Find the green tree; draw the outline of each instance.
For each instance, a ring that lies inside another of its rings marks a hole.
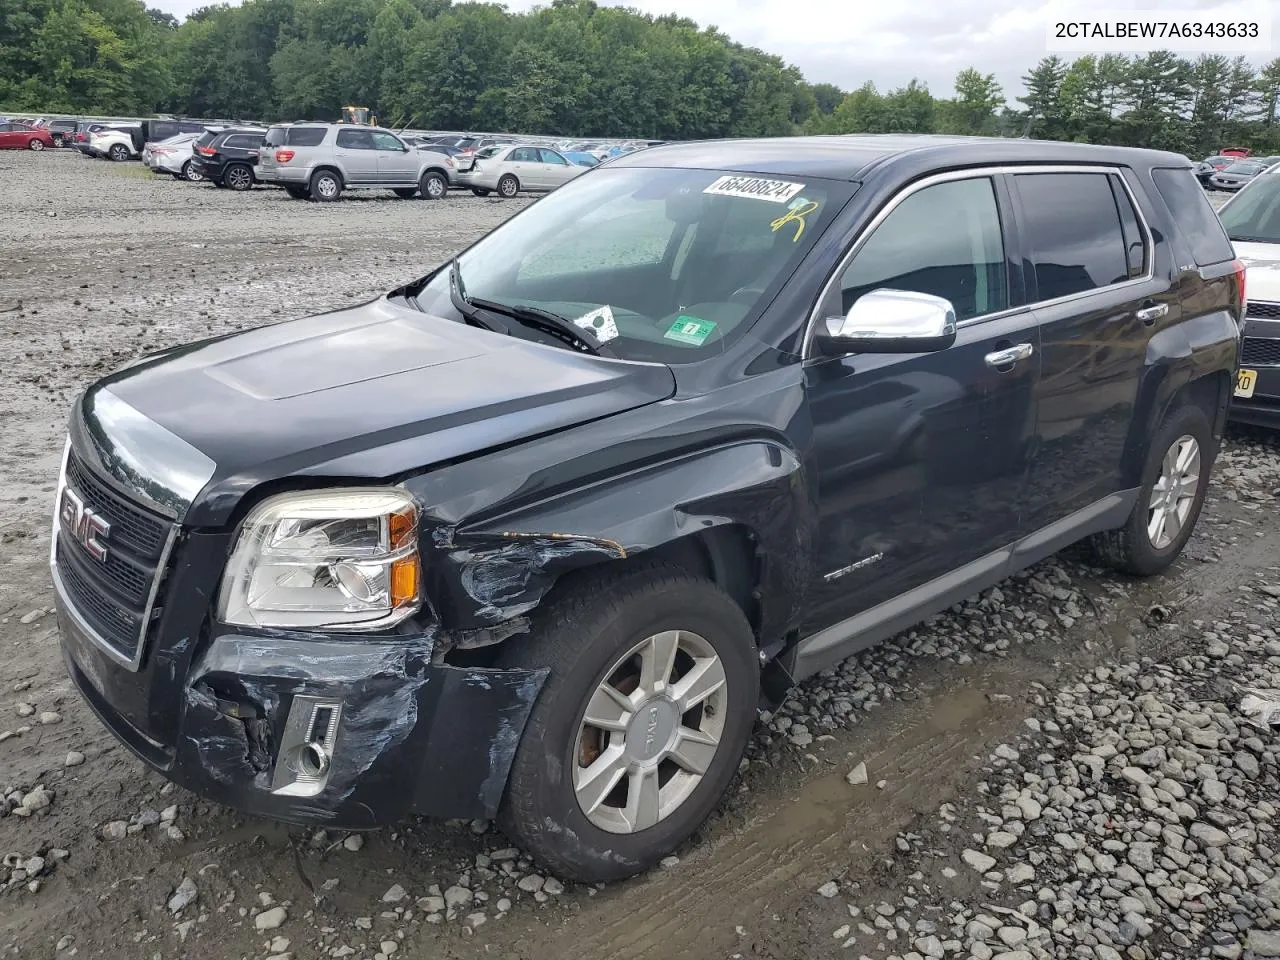
[[[1066,114],[1062,100],[1062,85],[1067,73],[1067,64],[1055,54],[1040,60],[1030,72],[1022,78],[1026,88],[1025,95],[1016,99],[1026,107],[1027,134],[1043,139],[1065,139],[1068,129]]]

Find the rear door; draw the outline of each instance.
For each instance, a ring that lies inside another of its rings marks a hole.
[[[338,130],[335,147],[335,156],[341,165],[347,185],[373,186],[377,184],[378,178],[377,156],[370,131],[359,129]]]
[[[399,187],[415,185],[417,180],[418,160],[417,152],[405,146],[400,139],[385,131],[373,131],[371,135],[376,157],[379,183],[384,186]]]
[[[1025,527],[1034,531],[1077,512],[1094,506],[1129,485],[1124,466],[1150,337],[1179,319],[1179,302],[1168,269],[1155,270],[1152,236],[1119,169],[1090,167],[1019,173],[1010,176],[1025,262],[1029,264],[1028,294],[1040,327],[1042,370],[1037,392],[1036,457],[1026,501]]]
[[[0,148],[11,148],[18,145],[18,135],[15,131],[16,129],[14,125],[10,123],[0,123]]]
[[[544,171],[538,149],[533,147],[519,147],[510,153],[505,172],[513,173],[517,177],[522,188],[529,190],[547,190],[548,174]]]

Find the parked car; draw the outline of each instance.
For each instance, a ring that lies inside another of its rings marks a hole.
[[[51,133],[41,128],[31,127],[11,122],[0,123],[0,149],[28,149],[34,151],[38,151],[55,146]]]
[[[259,129],[231,128],[207,131],[193,143],[192,169],[219,188],[227,188],[240,192],[249,190],[260,181],[255,169],[260,163],[262,150],[266,137],[266,131]]]
[[[1209,181],[1213,189],[1233,192],[1240,189],[1256,176],[1267,169],[1266,165],[1254,160],[1240,160],[1212,175]]]
[[[1216,173],[1221,171],[1236,162],[1238,158],[1219,156],[1214,156],[1207,158],[1195,165],[1195,175],[1203,186],[1210,187],[1210,179]]]
[[[75,130],[70,136],[70,141],[73,148],[86,156],[91,156],[89,144],[91,134],[110,125],[106,121],[96,120],[84,120],[78,122]]]
[[[568,151],[557,151],[572,163],[586,167],[592,167],[597,165],[601,162],[600,158],[591,153],[587,153]]]
[[[1240,346],[1244,271],[1185,158],[1170,153],[1032,141],[880,136],[701,142],[619,157],[549,195],[420,279],[359,306],[160,351],[99,380],[74,401],[57,495],[50,561],[65,663],[90,709],[145,763],[197,795],[261,816],[342,831],[420,815],[492,819],[557,876],[588,882],[617,879],[653,866],[698,829],[733,780],[759,708],[775,709],[786,688],[1084,538],[1104,561],[1136,576],[1157,575],[1176,561],[1197,522],[1222,434]]]
[[[192,182],[199,182],[203,180],[203,175],[194,163],[195,144],[200,135],[188,133],[173,137],[159,143],[149,144],[144,148],[144,163],[155,173],[168,173],[176,179]]]
[[[1237,255],[1247,268],[1248,298],[1239,374],[1230,413],[1232,420],[1280,429],[1280,174],[1274,166],[1243,188],[1220,209],[1219,215]]]
[[[108,159],[117,162],[122,162],[139,158],[142,147],[141,130],[140,125],[109,125],[90,133],[87,153],[91,156]]]
[[[495,191],[503,198],[515,197],[520,192],[545,192],[554,190],[586,171],[587,167],[569,161],[560,152],[544,147],[519,145],[512,147],[497,147],[491,155],[476,159],[464,173],[460,172],[457,178],[459,184],[469,188],[477,195],[484,196]]]
[[[78,125],[78,121],[74,119],[52,119],[44,126],[49,132],[55,147],[69,146]]]
[[[426,149],[411,147],[390,131],[378,128],[340,124],[308,124],[275,125],[268,132],[269,147],[262,151],[260,175],[264,182],[282,186],[293,198],[335,202],[348,189],[391,189],[398,197],[409,198],[419,195],[435,201],[446,196],[454,161],[446,155]],[[314,144],[295,141],[299,131],[307,131],[302,137],[309,141],[319,139]]]

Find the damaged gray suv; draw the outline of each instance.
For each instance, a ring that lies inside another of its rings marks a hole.
[[[169,349],[140,359],[89,387],[73,404],[55,514],[51,560],[65,662],[75,685],[105,725],[146,764],[197,794],[258,816],[336,828],[370,828],[412,815],[496,819],[514,839],[560,876],[592,882],[645,870],[690,837],[730,788],[760,709],[776,706],[789,686],[1083,538],[1112,566],[1143,577],[1167,569],[1188,542],[1204,499],[1236,377],[1245,277],[1185,158],[1166,153],[1033,141],[919,137],[841,137],[669,145],[617,158],[569,182],[422,278],[359,306]]]

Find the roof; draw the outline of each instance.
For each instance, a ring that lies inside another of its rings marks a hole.
[[[893,158],[911,156],[918,161],[931,161],[940,166],[987,165],[1005,163],[1102,163],[1143,166],[1160,165],[1186,166],[1190,162],[1181,155],[1159,151],[1042,140],[932,135],[880,134],[874,135],[818,136],[700,141],[661,145],[611,159],[610,167],[663,167],[713,169],[855,181],[872,168]]]

